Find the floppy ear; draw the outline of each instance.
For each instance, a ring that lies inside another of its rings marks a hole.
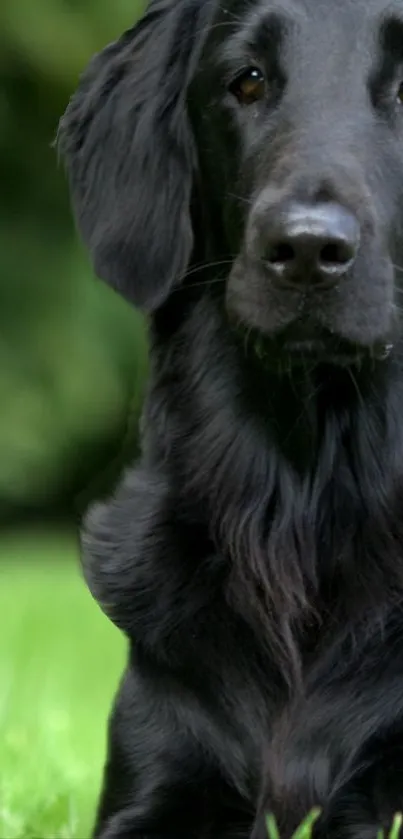
[[[67,165],[74,210],[80,232],[91,254],[96,273],[138,306],[146,310],[154,310],[166,299],[174,283],[179,281],[187,266],[193,243],[190,214],[190,201],[196,154],[186,111],[186,92],[197,64],[204,36],[208,28],[212,4],[209,0],[153,0],[141,21],[93,59],[85,72],[60,124],[58,142]]]

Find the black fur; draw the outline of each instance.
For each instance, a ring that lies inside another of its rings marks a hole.
[[[314,834],[319,839],[374,839],[403,805],[403,373],[401,309],[403,248],[403,0],[258,0],[154,0],[140,23],[92,61],[62,121],[59,141],[67,162],[77,220],[98,274],[149,314],[151,376],[143,420],[142,461],[127,474],[115,498],[89,512],[83,535],[83,561],[88,584],[105,612],[130,640],[128,665],[110,721],[109,752],[95,834],[100,839],[165,839],[182,836],[197,839],[264,839],[264,812],[274,811],[286,839],[313,805],[323,809]],[[359,222],[360,246],[353,266],[337,285],[323,290],[303,277],[296,288],[275,282],[263,259],[267,232],[296,200],[311,205],[336,201]],[[265,97],[247,106],[234,97],[234,80],[249,65],[262,67],[266,78]]]

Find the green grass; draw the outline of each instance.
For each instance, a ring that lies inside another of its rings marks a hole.
[[[293,839],[311,839],[313,825],[320,815],[320,809],[315,809],[309,814],[305,820],[297,829],[292,838]],[[387,839],[400,839],[403,822],[403,816],[399,812],[395,817],[389,834],[388,835]],[[270,814],[267,818],[267,829],[269,839],[280,839],[278,828],[275,818]],[[383,831],[380,831],[378,835],[378,839],[385,839],[385,835]]]
[[[297,829],[292,838],[293,839],[310,839],[312,832],[312,828],[315,822],[318,818],[320,814],[320,810],[316,809],[309,814],[305,820]],[[267,818],[267,830],[269,839],[280,839],[280,836],[275,818],[271,814]]]
[[[98,609],[88,593],[80,576],[75,539],[65,535],[40,537],[31,535],[1,540],[0,551],[0,839],[85,839],[89,837],[105,751],[106,718],[123,666],[125,649],[123,640]]]

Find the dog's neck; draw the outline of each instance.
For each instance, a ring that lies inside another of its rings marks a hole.
[[[403,597],[403,525],[398,527],[403,501],[403,424],[399,415],[401,396],[393,357],[377,370],[355,371],[324,367],[279,376],[247,365],[240,347],[220,322],[217,308],[202,299],[190,307],[173,340],[165,341],[158,329],[152,352],[152,415],[146,415],[154,453],[159,450],[162,469],[169,462],[168,474],[176,477],[177,506],[202,522],[220,553],[228,556],[232,568],[227,592],[234,605],[276,649],[285,674],[290,667],[294,678],[300,662],[297,641],[319,613],[333,616],[331,620],[348,620],[350,611],[364,616],[368,609],[382,610]],[[377,603],[366,600],[376,592]]]

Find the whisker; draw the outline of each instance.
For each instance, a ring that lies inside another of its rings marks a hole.
[[[241,17],[234,12],[227,8],[223,9],[222,13],[229,17],[234,21],[237,23],[241,23]]]
[[[204,279],[199,282],[194,282],[188,283],[186,282],[189,277],[206,270],[210,270],[224,266],[232,266],[233,262],[236,257],[233,257],[228,259],[215,261],[208,263],[203,263],[195,266],[186,272],[184,276],[185,284],[174,289],[174,293],[182,292],[186,289],[195,288],[199,286],[205,286],[218,284],[226,282],[226,277],[220,277]]]
[[[248,357],[248,349],[250,344],[250,340],[253,332],[253,329],[254,328],[250,327],[245,330],[244,337],[244,351],[245,357]]]
[[[193,267],[193,268],[186,272],[186,278],[191,276],[202,271],[210,269],[215,269],[215,268],[227,265],[232,265],[233,261],[234,261],[235,257],[233,257],[228,259],[210,262],[211,263],[202,263]]]
[[[210,286],[218,284],[225,284],[227,278],[223,277],[218,278],[201,280],[201,281],[180,286],[174,289],[172,293],[177,293],[185,290],[204,286]]]
[[[302,421],[306,413],[308,415],[308,409],[311,403],[319,394],[323,388],[323,384],[319,384],[318,386],[313,389],[309,396],[304,399],[303,403],[303,407],[301,412],[296,419],[285,438],[285,444],[289,440],[301,421]],[[314,369],[314,365],[306,369],[304,362],[304,367],[306,375],[310,375]]]
[[[229,192],[228,191],[227,196],[228,197],[246,204],[250,206],[252,206],[253,202],[252,200],[244,196],[240,196],[234,193]]]
[[[229,21],[220,21],[214,24],[210,27],[210,32],[214,32],[222,28],[229,28],[234,29],[234,23],[238,23],[241,21],[233,16],[233,19]]]
[[[350,378],[357,393],[359,400],[360,401],[362,406],[365,407],[365,403],[360,389],[356,378],[350,366],[348,366],[348,371]]]

